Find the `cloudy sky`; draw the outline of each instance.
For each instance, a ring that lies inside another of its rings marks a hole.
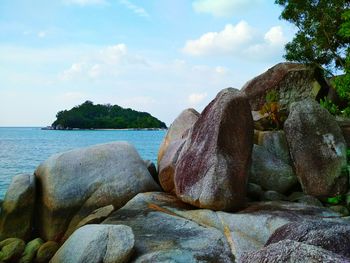
[[[87,100],[97,103],[109,103],[148,112],[169,124],[184,108],[193,107],[200,111],[210,102],[221,89],[228,87],[241,88],[245,82],[277,63],[283,61],[282,55],[285,43],[292,39],[295,29],[289,24],[279,19],[281,9],[270,0],[55,0],[2,0],[0,7],[0,126],[45,126],[51,124],[59,110],[68,109]]]

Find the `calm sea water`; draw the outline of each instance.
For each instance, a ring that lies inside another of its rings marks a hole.
[[[151,160],[156,164],[158,149],[164,136],[167,131],[126,131],[122,130],[100,131],[62,131],[42,130],[39,128],[0,128],[0,198],[3,198],[10,183],[13,176],[22,173],[33,173],[37,166],[53,154],[69,150],[93,145],[103,143],[117,141],[127,141],[135,146],[142,158]]]

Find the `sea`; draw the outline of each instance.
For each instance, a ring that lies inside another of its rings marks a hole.
[[[25,173],[32,174],[38,165],[54,154],[77,148],[80,148],[103,143],[119,141],[126,141],[134,145],[143,159],[152,161],[156,164],[158,150],[166,132],[165,130],[43,130],[37,127],[31,128],[10,128],[0,127],[0,199],[4,198],[7,189],[13,177],[18,174]]]

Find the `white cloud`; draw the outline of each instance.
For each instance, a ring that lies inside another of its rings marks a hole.
[[[87,5],[104,5],[108,3],[104,0],[63,0],[63,3],[70,5],[89,6]]]
[[[215,68],[215,72],[219,74],[224,74],[228,73],[228,69],[224,67],[220,66],[218,66]]]
[[[201,103],[206,98],[208,94],[205,92],[203,93],[193,93],[188,96],[188,102],[192,108],[193,107],[194,107]]]
[[[219,32],[212,32],[206,33],[196,40],[189,40],[184,46],[183,51],[188,54],[197,56],[204,55],[211,55],[224,54],[231,53],[237,51],[243,45],[250,42],[252,40],[254,33],[254,29],[250,26],[245,21],[240,21],[237,25],[227,24],[223,30]]]
[[[283,45],[285,44],[287,40],[283,33],[283,30],[281,26],[274,26],[265,34],[264,39],[269,43],[273,45]]]
[[[148,18],[150,17],[149,13],[143,8],[134,4],[128,0],[119,0],[119,3],[126,7],[126,8],[130,10],[137,15],[141,17]]]
[[[61,80],[68,80],[80,78],[96,79],[105,76],[116,76],[132,67],[136,67],[138,66],[142,67],[147,66],[147,62],[144,58],[134,55],[129,54],[127,48],[126,44],[116,44],[118,45],[108,46],[97,51],[91,51],[89,55],[85,56],[81,61],[75,62],[68,69],[64,70],[60,76]]]
[[[253,60],[273,59],[277,57],[282,57],[284,46],[288,41],[287,37],[285,36],[281,26],[276,26],[272,27],[265,33],[260,32],[244,21],[242,21],[235,25],[229,24],[228,23],[222,31],[205,33],[199,38],[195,40],[188,40],[182,50],[186,54],[194,56],[230,56],[243,58]]]
[[[192,5],[195,11],[199,13],[208,13],[214,16],[221,17],[229,17],[234,15],[253,8],[263,0],[195,0]]]

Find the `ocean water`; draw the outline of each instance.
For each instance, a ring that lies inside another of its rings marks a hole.
[[[165,135],[166,131],[162,130],[158,131],[139,131],[117,130],[89,130],[85,131],[79,130],[70,131],[42,130],[39,128],[0,128],[0,198],[3,198],[10,183],[13,176],[22,173],[28,173],[32,174],[38,165],[52,155],[56,153],[62,152],[73,149],[104,143],[118,141],[127,141],[135,146],[142,158],[150,160],[156,163],[157,155],[159,147]]]

